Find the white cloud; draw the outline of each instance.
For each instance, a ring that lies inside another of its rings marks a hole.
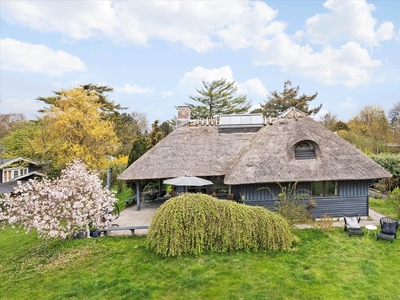
[[[200,66],[194,68],[192,71],[185,73],[180,81],[181,85],[188,89],[193,90],[197,88],[202,88],[202,81],[210,82],[214,80],[218,80],[224,78],[230,81],[233,80],[233,72],[229,65],[227,65],[220,68],[207,69]]]
[[[69,38],[78,40],[105,36],[115,41],[128,41],[140,45],[148,46],[150,40],[160,39],[173,43],[181,43],[184,47],[203,52],[222,45],[234,49],[254,46],[261,40],[283,30],[286,25],[282,22],[273,20],[278,13],[262,1],[236,1],[230,2],[210,1],[105,1],[7,1],[2,4],[2,12],[6,20],[43,32],[60,32]]]
[[[44,73],[50,75],[61,75],[67,72],[80,71],[85,71],[85,65],[79,58],[64,51],[56,51],[43,45],[37,44],[38,45],[31,44],[8,38],[0,40],[1,62],[1,69],[24,72]]]
[[[364,0],[354,1],[329,0],[323,5],[332,12],[328,14],[317,14],[306,21],[306,33],[298,30],[293,36],[289,36],[283,32],[276,35],[257,44],[256,49],[256,55],[253,61],[256,65],[277,65],[281,67],[281,71],[293,73],[306,77],[327,85],[341,85],[351,88],[371,82],[378,72],[374,71],[382,64],[380,60],[373,59],[372,54],[365,47],[377,46],[381,41],[393,39],[394,35],[394,25],[390,22],[384,22],[378,26],[378,21],[371,16],[376,7]],[[313,43],[323,44],[322,50],[316,51]],[[308,40],[312,43],[301,44],[300,40]]]
[[[357,108],[357,103],[353,101],[353,98],[349,97],[343,102],[339,103],[338,102],[339,109],[344,110],[352,109]]]
[[[184,92],[188,92],[192,93],[197,89],[202,89],[203,87],[202,81],[209,82],[215,80],[219,80],[223,78],[229,81],[235,81],[237,88],[237,94],[244,94],[250,97],[253,96],[256,98],[265,98],[268,93],[267,89],[263,84],[259,78],[253,78],[241,83],[236,81],[234,78],[232,68],[228,65],[218,68],[208,69],[200,66],[196,67],[191,71],[184,74],[180,81],[180,88],[183,88]]]
[[[52,83],[53,86],[58,88],[61,89],[64,87],[63,83],[59,82],[56,82]]]
[[[286,27],[285,22],[275,21],[274,20],[278,12],[262,2],[252,2],[245,6],[244,11],[237,19],[227,23],[225,27],[217,30],[216,33],[221,39],[225,45],[232,49],[245,48],[255,46],[264,39],[275,35],[275,34],[283,32]]]
[[[243,94],[248,94],[257,96],[262,97],[266,97],[268,93],[267,89],[263,84],[260,79],[256,78],[254,78],[248,80],[243,83],[238,83],[238,93]]]
[[[33,118],[33,114],[35,114],[38,110],[43,108],[43,103],[39,103],[35,100],[31,99],[19,99],[7,98],[9,99],[1,100],[0,104],[1,106],[1,113],[7,114],[8,113],[14,113],[16,112],[24,114],[28,119],[32,119]],[[39,113],[36,114],[39,115]]]
[[[126,84],[122,87],[116,87],[115,90],[116,92],[132,94],[147,94],[154,93],[154,88],[146,87],[141,87],[136,84],[130,85],[132,84]]]
[[[2,4],[3,15],[11,22],[16,22],[20,25],[43,32],[60,32],[73,39],[86,39],[101,34],[112,35],[114,29],[118,24],[117,10],[113,5],[112,1],[51,1],[7,1]]]
[[[315,115],[313,115],[310,117],[317,121],[321,120],[324,115],[330,112],[327,109],[321,108],[319,112]]]
[[[382,62],[372,59],[367,50],[363,48],[356,42],[349,42],[337,49],[327,46],[320,52],[314,52],[310,45],[301,46],[291,41],[287,35],[282,34],[269,41],[264,43],[254,61],[258,65],[276,65],[280,66],[283,72],[292,72],[310,78],[327,85],[341,84],[347,87],[353,87],[370,82],[372,76],[371,69],[378,67]]]
[[[162,98],[166,98],[171,97],[175,94],[171,91],[162,91],[161,94]]]
[[[367,46],[377,46],[380,41],[389,40],[393,38],[394,34],[394,26],[392,22],[384,22],[376,29],[377,20],[371,16],[376,7],[372,4],[369,4],[364,0],[355,1],[329,0],[323,4],[328,9],[332,12],[328,14],[318,14],[310,18],[306,21],[307,35],[312,42],[325,44],[337,41],[345,41],[350,40],[359,42]]]
[[[372,15],[376,7],[363,0],[356,1],[328,0],[323,4],[329,13],[316,15],[306,20],[305,31],[299,30],[289,37],[285,32],[287,24],[276,19],[279,12],[261,1],[118,1],[104,0],[100,1],[7,1],[2,4],[2,14],[6,21],[44,32],[61,32],[65,37],[77,40],[99,38],[105,38],[118,43],[128,43],[149,47],[152,41],[159,40],[181,45],[199,52],[204,52],[219,47],[233,49],[254,48],[259,55],[253,61],[259,65],[280,65],[282,72],[292,72],[329,85],[339,84],[348,87],[353,87],[371,82],[373,71],[381,65],[380,61],[373,59],[367,47],[376,46],[382,41],[392,39],[396,36],[392,22],[378,22]],[[185,74],[180,84],[190,86],[191,90],[201,87],[201,78],[208,81],[222,78],[233,79],[232,71],[228,65],[219,69],[210,70],[198,67]],[[322,50],[316,51],[313,43],[322,44]]]

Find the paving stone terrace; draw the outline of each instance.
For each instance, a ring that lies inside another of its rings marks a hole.
[[[140,211],[137,210],[136,204],[131,206],[127,208],[121,212],[119,218],[115,222],[120,227],[138,225],[145,225],[150,226],[154,215],[159,206],[163,204],[163,203],[170,198],[168,196],[164,198],[156,201],[142,201]],[[385,216],[369,208],[369,217],[362,217],[360,222],[360,226],[364,227],[367,225],[371,225],[380,226],[379,219]],[[343,227],[344,223],[343,218],[333,218],[333,227]],[[130,231],[129,230],[125,231],[120,231],[110,232],[109,236],[110,235],[130,235]],[[140,236],[142,235],[146,235],[148,230],[144,229],[142,230],[136,230],[134,234]],[[297,227],[302,229],[305,228],[312,228],[312,226],[308,224],[298,224]]]

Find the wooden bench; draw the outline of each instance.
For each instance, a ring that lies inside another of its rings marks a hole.
[[[136,199],[137,196],[136,195],[129,198],[126,200],[125,201],[126,205],[128,205],[133,204]]]
[[[101,229],[97,229],[96,232],[99,233],[97,234],[104,233],[104,236],[107,236],[107,233],[110,231],[131,230],[131,236],[135,236],[135,233],[134,233],[136,229],[147,229],[150,227],[146,225],[141,225],[143,226],[131,226],[117,227],[113,227]]]

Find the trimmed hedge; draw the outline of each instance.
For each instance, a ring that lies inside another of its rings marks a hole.
[[[271,250],[288,250],[295,238],[286,220],[279,215],[261,207],[247,206],[229,201],[219,200],[207,195],[186,193],[165,202],[157,211],[153,218],[147,237],[147,248],[163,256],[178,256],[184,254],[200,255],[203,251],[224,252],[242,250],[248,251]]]
[[[385,193],[400,185],[400,154],[384,153],[379,154],[372,154],[368,156],[384,168],[394,176],[391,178],[382,179],[376,184],[373,186],[382,192]]]
[[[380,154],[372,154],[368,156],[384,168],[389,172],[392,174],[394,179],[400,179],[400,154],[384,153]]]

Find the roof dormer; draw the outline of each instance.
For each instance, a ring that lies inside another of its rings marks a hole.
[[[295,160],[301,160],[316,159],[316,155],[315,148],[317,148],[313,145],[314,143],[310,141],[301,141],[297,143],[296,143],[294,147],[294,152]]]

